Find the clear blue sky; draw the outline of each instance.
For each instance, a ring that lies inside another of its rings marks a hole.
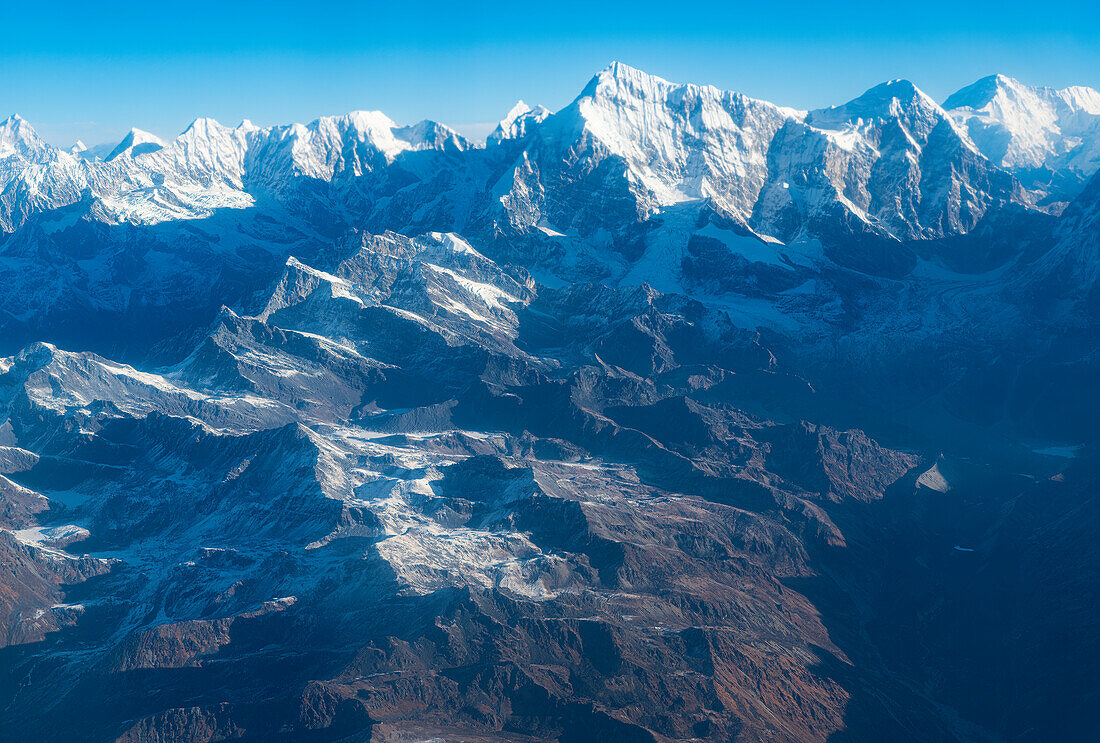
[[[197,116],[212,116],[229,125],[248,117],[261,126],[362,109],[380,109],[402,124],[430,118],[479,134],[521,98],[556,109],[568,103],[594,73],[615,59],[673,80],[707,83],[803,109],[839,103],[884,80],[905,76],[938,99],[984,75],[999,71],[1032,84],[1100,86],[1100,1],[1092,0],[977,1],[953,0],[785,2],[577,2],[561,0],[540,5],[524,2],[290,2],[247,3],[230,0],[171,3],[22,2],[4,7],[0,60],[0,116],[18,112],[54,144],[67,145],[80,138],[90,145],[116,139],[132,125],[172,137]]]

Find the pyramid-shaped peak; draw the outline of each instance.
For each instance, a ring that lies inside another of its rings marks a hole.
[[[0,124],[0,157],[6,157],[15,154],[27,158],[35,158],[47,154],[52,148],[44,142],[30,124],[17,114],[12,114]]]
[[[576,99],[599,97],[613,97],[625,95],[642,98],[648,98],[659,94],[660,90],[676,87],[673,83],[625,64],[615,61],[592,77]]]
[[[469,146],[469,142],[460,134],[444,124],[431,120],[426,119],[411,125],[394,128],[393,132],[395,137],[408,143],[412,149],[441,149],[449,144],[460,149],[464,149]]]
[[[861,101],[869,103],[894,100],[905,102],[915,101],[931,103],[935,105],[931,98],[922,91],[912,82],[907,79],[899,78],[882,83],[873,87],[850,103]]]
[[[104,161],[110,161],[124,154],[135,157],[162,149],[166,144],[155,135],[146,131],[136,128],[132,128],[127,134],[107,156]]]
[[[1044,104],[1065,105],[1071,111],[1080,111],[1090,114],[1100,114],[1100,92],[1085,86],[1071,86],[1061,89],[1043,86],[1031,86],[1002,74],[996,74],[982,78],[952,94],[944,103],[944,109],[955,111],[967,109],[979,111],[993,104],[1003,107],[1014,106],[1031,109]]]
[[[807,118],[807,123],[825,127],[845,125],[861,121],[869,121],[885,119],[910,118],[915,115],[938,118],[943,112],[935,101],[908,79],[895,79],[876,85],[857,97],[841,105],[812,111]]]
[[[749,97],[739,92],[704,84],[674,82],[623,63],[615,61],[595,75],[577,97],[575,102],[585,99],[656,101],[677,105],[683,98],[718,100],[738,100],[751,104],[760,104],[784,111],[788,115],[801,115],[805,113]]]
[[[510,122],[528,113],[533,109],[524,101],[520,98],[515,105],[510,109],[500,123]]]
[[[376,132],[389,131],[397,127],[396,123],[380,110],[356,110],[339,117],[332,117],[329,121],[341,123],[358,132]],[[325,121],[324,118],[318,121]]]
[[[944,101],[943,108],[950,110],[965,108],[979,109],[991,102],[999,92],[1007,90],[1014,90],[1026,87],[1013,78],[1000,74],[994,74],[982,78],[952,94]]]
[[[550,110],[540,105],[532,107],[521,99],[512,107],[489,136],[491,141],[500,141],[522,137],[526,132],[529,124],[543,122],[550,114]]]
[[[224,126],[214,118],[208,117],[201,117],[196,119],[181,133],[180,137],[190,138],[191,137],[208,137],[226,131],[233,131],[229,128]]]

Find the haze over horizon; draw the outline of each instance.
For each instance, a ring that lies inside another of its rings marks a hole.
[[[6,40],[0,61],[0,116],[18,112],[51,144],[67,147],[80,139],[90,146],[119,140],[132,125],[170,139],[197,117],[210,116],[230,125],[246,118],[264,127],[363,109],[380,110],[401,124],[432,118],[472,137],[483,137],[519,98],[555,110],[569,103],[592,75],[615,59],[676,82],[707,84],[805,110],[842,103],[885,79],[908,78],[938,101],[987,74],[1002,73],[1031,85],[1100,87],[1100,15],[1086,1],[1058,0],[1036,18],[1031,4],[979,2],[962,8],[934,1],[916,18],[905,7],[887,8],[862,0],[843,8],[796,1],[774,9],[739,3],[704,3],[697,13],[669,17],[656,5],[610,3],[594,9],[575,2],[558,3],[552,13],[494,1],[458,11],[438,1],[420,5],[415,18],[394,4],[346,4],[333,11],[304,14],[299,6],[288,2],[222,7],[203,0],[181,9],[143,8],[139,17],[123,3],[104,3],[93,16],[78,3],[62,2],[8,10],[13,27],[46,29]]]

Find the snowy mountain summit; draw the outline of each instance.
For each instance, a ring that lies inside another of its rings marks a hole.
[[[753,231],[784,240],[814,237],[812,224],[824,210],[847,212],[864,231],[898,237],[934,236],[964,232],[973,227],[991,205],[1033,198],[1070,198],[1095,168],[1100,94],[1086,88],[1029,88],[1002,76],[984,79],[948,98],[946,112],[906,80],[886,83],[845,104],[815,112],[797,111],[710,87],[673,84],[616,62],[594,77],[574,102],[558,113],[517,103],[490,136],[486,150],[439,164],[460,177],[449,179],[449,199],[479,199],[478,192],[508,190],[499,175],[504,167],[522,182],[533,165],[553,173],[563,167],[590,179],[608,157],[624,163],[624,181],[601,175],[601,191],[618,192],[644,214],[685,201],[708,200]],[[433,121],[401,128],[379,112],[355,112],[342,117],[326,117],[305,125],[227,128],[210,119],[199,119],[171,143],[135,128],[101,158],[78,148],[65,153],[46,144],[17,116],[4,123],[0,143],[5,195],[0,227],[11,232],[30,214],[75,203],[86,193],[105,202],[100,217],[146,224],[172,219],[208,216],[212,209],[242,207],[268,197],[290,200],[303,179],[323,181],[425,179],[426,173],[401,155],[426,149],[454,153],[470,150],[470,143]],[[508,221],[530,222],[525,193],[516,193],[506,209]],[[481,202],[452,217],[454,223],[490,205]],[[1015,173],[1031,191],[1016,190],[1003,171]],[[515,143],[523,141],[526,160],[515,161]],[[382,185],[358,182],[349,185],[358,192]],[[493,183],[474,171],[484,160]],[[1045,184],[1031,172],[1045,167]]]
[[[136,128],[109,146],[53,148],[16,115],[0,124],[0,727],[11,740],[188,743],[220,741],[790,741],[1021,741],[1098,739],[1095,595],[1100,595],[1097,419],[1100,415],[1100,94],[1087,88],[1043,89],[994,75],[937,103],[908,80],[889,80],[839,105],[806,112],[705,85],[674,83],[613,62],[557,112],[519,101],[481,143],[432,120],[406,125],[370,110],[269,127],[199,118],[172,140]]]
[[[1078,188],[1100,167],[1100,92],[1087,87],[1075,86],[1059,90],[1046,87],[1028,86],[1001,74],[982,79],[950,96],[944,104],[980,149],[992,162],[1018,174],[1027,185]]]

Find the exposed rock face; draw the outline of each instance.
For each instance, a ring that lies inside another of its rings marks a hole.
[[[518,104],[481,148],[431,121],[404,128],[373,112],[267,129],[199,120],[171,143],[136,130],[103,157],[49,148],[18,118],[0,128],[0,293],[0,568],[2,727],[17,741],[615,740],[952,741],[1086,739],[1095,734],[1096,630],[1091,611],[1100,554],[1088,546],[1098,469],[1088,411],[1097,410],[1096,177],[1058,216],[1043,209],[1009,153],[995,158],[974,127],[1006,110],[1004,80],[959,93],[945,110],[904,80],[887,83],[842,106],[806,113],[612,64],[559,113]]]

